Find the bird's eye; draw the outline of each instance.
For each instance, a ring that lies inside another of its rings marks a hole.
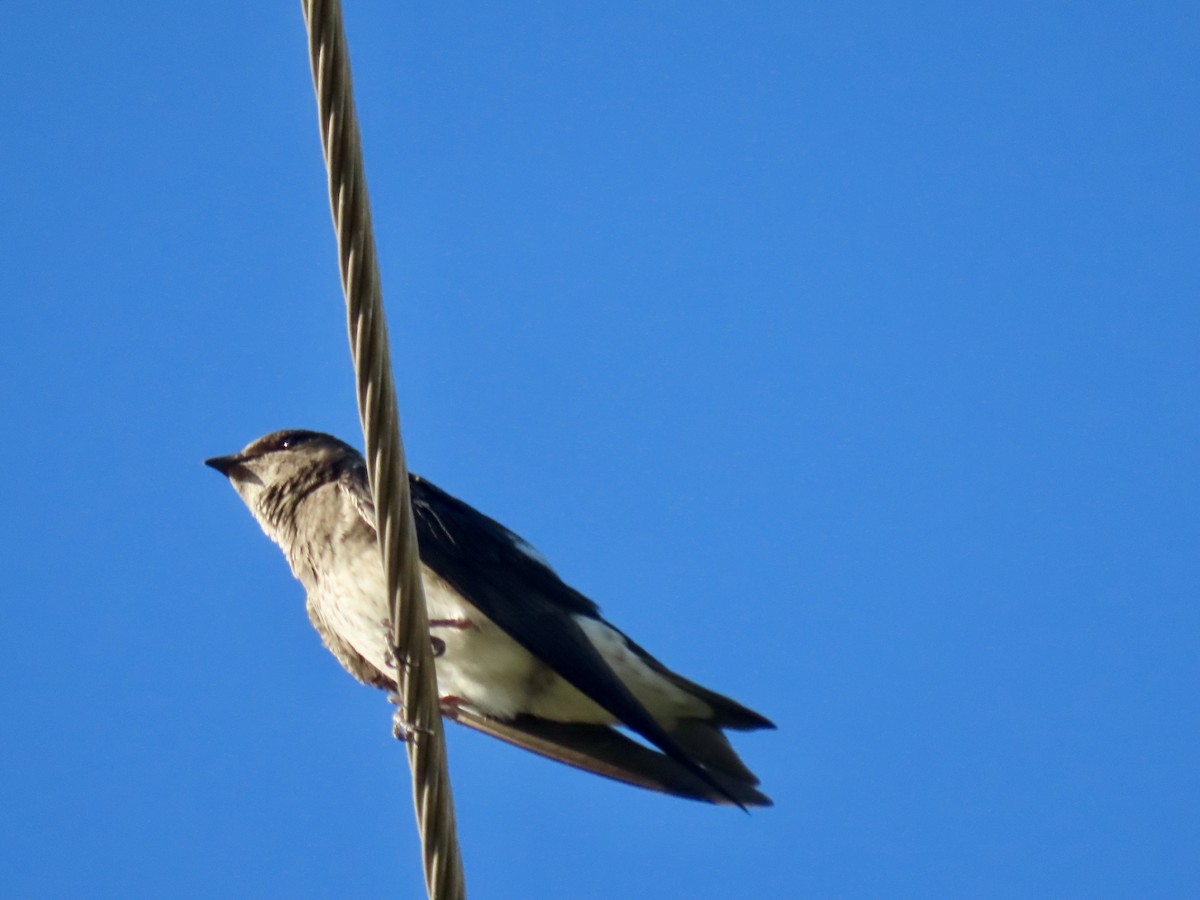
[[[280,435],[271,442],[269,449],[271,451],[279,451],[293,449],[299,445],[308,441],[314,436],[310,433],[292,431]]]

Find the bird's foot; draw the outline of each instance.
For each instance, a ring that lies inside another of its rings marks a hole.
[[[395,693],[389,693],[388,698],[389,702],[398,707],[393,715],[393,735],[395,739],[407,744],[413,743],[419,735],[427,735],[431,733],[427,728],[419,727],[409,719],[402,697]]]
[[[474,622],[465,618],[447,618],[445,619],[431,619],[428,625],[432,628],[452,628],[462,630],[476,627]]]
[[[389,702],[398,707],[393,716],[393,734],[394,738],[405,743],[411,743],[415,741],[418,735],[427,735],[431,733],[429,729],[417,726],[408,718],[403,699],[398,694],[393,692],[388,695]],[[439,698],[439,708],[442,715],[457,720],[459,710],[469,702],[465,698],[454,695],[447,695]]]
[[[463,697],[455,695],[446,695],[439,698],[439,702],[440,710],[442,715],[453,720],[457,720],[460,709],[465,706],[469,705],[469,701]]]
[[[385,667],[390,670],[395,670],[397,667],[397,648],[393,646],[389,645],[386,651],[384,661]],[[440,657],[446,652],[446,645],[445,641],[439,638],[430,636],[432,655],[435,659]],[[410,658],[405,661],[405,671],[412,670],[412,660]]]
[[[394,671],[397,667],[397,648],[391,642],[389,632],[384,658],[385,667]]]

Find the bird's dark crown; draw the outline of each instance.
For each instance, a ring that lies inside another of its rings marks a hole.
[[[268,434],[251,443],[241,454],[242,459],[247,460],[258,458],[271,453],[297,449],[299,447],[307,445],[317,448],[332,450],[342,450],[357,456],[357,451],[344,442],[328,434],[300,429],[285,429]]]

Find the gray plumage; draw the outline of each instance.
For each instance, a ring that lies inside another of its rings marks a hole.
[[[757,789],[758,780],[731,747],[722,729],[746,730],[775,727],[767,719],[732,700],[678,676],[603,619],[594,603],[564,583],[539,553],[516,534],[416,475],[410,481],[443,715],[542,755],[632,784],[695,799],[746,806],[771,804]],[[269,537],[279,545],[306,591],[308,615],[323,641],[345,669],[362,682],[393,691],[386,589],[377,543],[374,508],[361,454],[334,437],[310,431],[281,431],[255,441],[238,454],[207,460],[207,464],[226,475]],[[616,730],[623,725],[658,748],[645,747]]]

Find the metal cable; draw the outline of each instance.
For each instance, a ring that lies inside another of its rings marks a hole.
[[[406,744],[413,781],[414,804],[421,839],[425,882],[429,898],[464,899],[465,885],[457,836],[419,558],[395,394],[358,123],[353,99],[350,68],[339,0],[302,0],[337,242],[368,471],[376,507],[376,521],[387,580],[398,693],[408,729]]]

